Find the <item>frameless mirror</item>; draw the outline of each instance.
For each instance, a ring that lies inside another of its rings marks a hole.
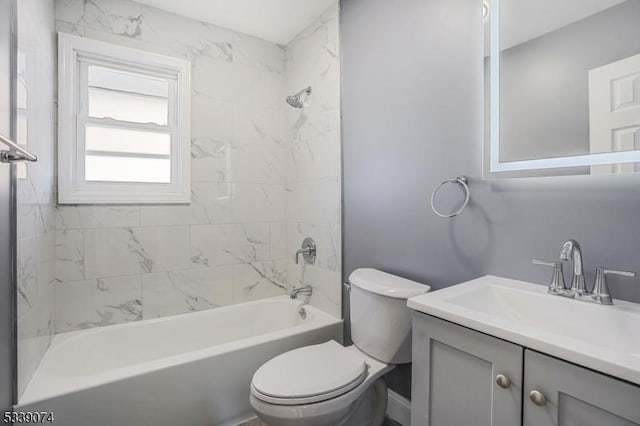
[[[485,41],[484,48],[485,92],[485,176],[490,178],[546,175],[607,174],[640,172],[640,0],[492,0],[483,3]]]

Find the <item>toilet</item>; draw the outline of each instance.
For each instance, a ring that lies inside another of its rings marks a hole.
[[[341,425],[358,426],[378,426],[382,424],[386,410],[387,392],[386,386],[381,377],[394,368],[395,364],[409,363],[412,359],[411,342],[411,312],[406,305],[406,299],[430,291],[429,286],[373,269],[357,269],[350,276],[350,322],[353,345],[345,347],[334,341],[299,348],[277,356],[260,367],[253,376],[250,392],[250,402],[258,417],[272,426],[337,426]]]

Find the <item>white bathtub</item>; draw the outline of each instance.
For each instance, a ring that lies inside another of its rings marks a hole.
[[[284,296],[199,312],[56,335],[50,347],[20,400],[17,410],[26,411],[53,411],[56,425],[71,426],[175,426],[234,425],[250,417],[249,386],[254,371],[265,362],[276,355],[295,348],[342,337],[342,321],[306,304],[306,320],[297,313],[301,303]]]

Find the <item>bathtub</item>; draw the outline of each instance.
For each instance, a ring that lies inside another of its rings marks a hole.
[[[72,332],[56,335],[16,408],[21,411],[51,411],[58,426],[176,426],[235,425],[253,416],[249,402],[249,385],[254,371],[272,357],[295,348],[342,337],[342,321],[306,304],[304,319],[298,311],[302,303],[283,296],[182,315]]]

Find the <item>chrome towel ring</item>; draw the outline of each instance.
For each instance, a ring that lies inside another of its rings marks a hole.
[[[455,178],[446,179],[440,183],[440,184],[433,192],[431,196],[431,207],[434,213],[440,217],[445,218],[450,218],[454,217],[458,215],[464,210],[468,203],[470,199],[470,190],[468,184],[468,178],[465,176],[459,176]],[[456,183],[461,186],[465,194],[465,199],[462,205],[459,209],[454,212],[449,214],[445,214],[439,211],[435,206],[435,197],[438,191],[447,183]]]

